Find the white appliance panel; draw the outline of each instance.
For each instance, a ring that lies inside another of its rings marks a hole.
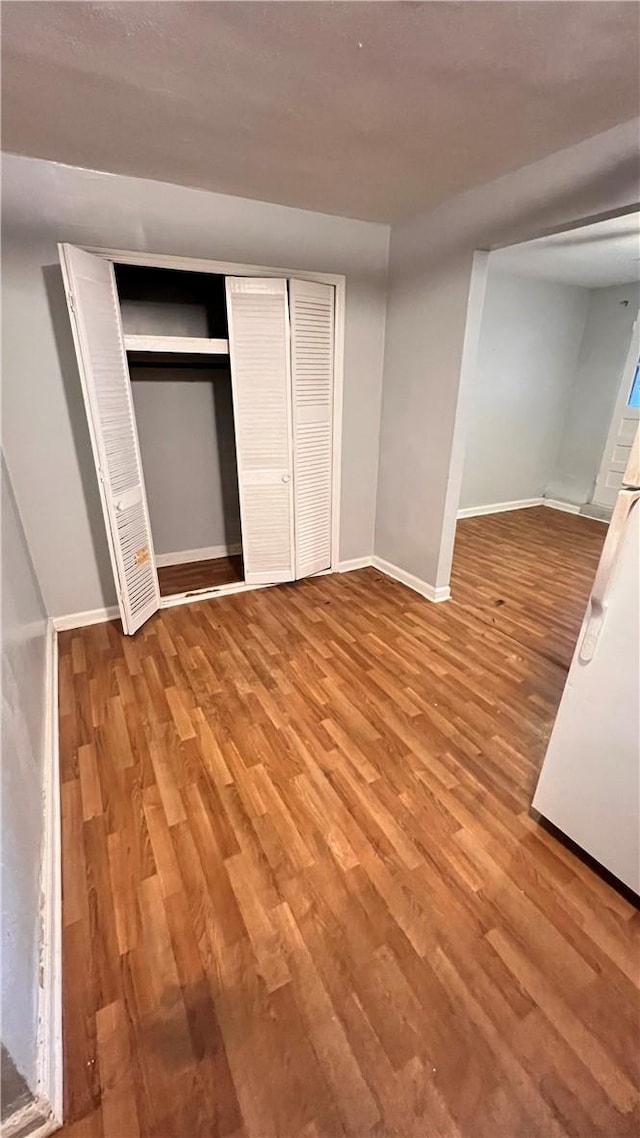
[[[626,521],[607,588],[599,634],[590,660],[581,659],[581,649],[593,612],[590,601],[533,801],[533,807],[636,893],[640,894],[640,577],[639,569],[640,533],[640,506],[636,499]]]

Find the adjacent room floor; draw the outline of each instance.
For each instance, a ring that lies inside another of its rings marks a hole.
[[[101,1138],[228,1136],[330,1138],[340,1135],[490,1138],[637,1135],[639,1121],[636,1064],[639,1023],[636,986],[640,925],[637,909],[530,817],[528,807],[606,530],[598,523],[542,509],[462,521],[459,530],[451,603],[434,605],[370,569],[164,610],[133,639],[123,638],[116,622],[60,635],[60,690],[64,873],[65,1079],[67,1136]]]

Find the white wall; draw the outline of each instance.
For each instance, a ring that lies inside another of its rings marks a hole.
[[[145,368],[131,368],[132,387],[155,554],[164,554],[234,544],[240,542],[240,520],[230,375],[228,371],[200,369],[184,370]]]
[[[82,170],[35,159],[7,155],[3,157],[3,339],[4,411],[7,461],[45,599],[53,616],[114,604],[115,594],[56,250],[57,241],[347,274],[347,295],[340,553],[342,560],[368,555],[373,547],[385,314],[385,296],[389,227],[245,200],[161,183]]]
[[[448,585],[463,464],[465,404],[472,381],[471,367],[461,388],[460,377],[474,252],[526,240],[579,219],[593,218],[635,204],[639,197],[637,151],[638,123],[636,119],[479,188],[461,194],[425,214],[393,228],[391,244],[375,548],[376,554],[435,587]]]
[[[43,832],[42,792],[45,718],[46,646],[46,614],[4,461],[2,467],[2,817],[0,847],[1,853],[2,1041],[32,1090],[35,1086],[38,978],[41,934],[40,883]]]
[[[590,502],[592,493],[599,470],[630,344],[633,325],[640,305],[640,285],[633,284],[590,290],[586,324],[570,399],[552,474],[546,489],[546,496],[580,505]]]
[[[589,290],[568,285],[533,279],[492,268],[490,257],[468,426],[460,504],[461,509],[541,497],[546,489],[558,448],[572,392],[589,301]]]

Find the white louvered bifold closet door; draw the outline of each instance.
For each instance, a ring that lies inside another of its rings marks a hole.
[[[132,399],[129,374],[123,339],[113,265],[110,261],[69,245],[60,245],[60,255],[101,497],[124,632],[132,635],[159,607],[160,599]]]
[[[295,559],[295,577],[300,578],[331,568],[332,492],[332,445],[334,350],[334,286],[292,279],[289,283],[290,298],[293,423]]]
[[[291,394],[287,284],[285,280],[265,278],[226,278],[226,286],[229,339],[245,580],[254,584],[288,581],[294,578]]]

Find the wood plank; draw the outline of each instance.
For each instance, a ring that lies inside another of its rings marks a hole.
[[[158,566],[157,570],[161,596],[165,596],[196,591],[200,589],[216,588],[223,585],[236,583],[244,580],[243,558],[237,554],[213,559],[170,565]]]

